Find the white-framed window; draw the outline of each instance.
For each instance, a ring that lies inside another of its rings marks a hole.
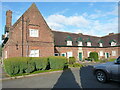
[[[90,53],[91,51],[86,52],[88,53],[88,58],[90,55]]]
[[[80,41],[78,41],[78,46],[83,46],[83,43]]]
[[[67,41],[67,46],[72,46],[72,41]]]
[[[61,53],[61,57],[62,56],[66,57],[66,53]]]
[[[72,57],[73,57],[73,56],[72,52],[67,52],[67,58]]]
[[[101,43],[98,44],[100,45],[98,46],[103,47],[103,44]]]
[[[111,46],[116,46],[116,42],[111,42]]]
[[[116,51],[112,51],[112,56],[116,56]]]
[[[30,54],[29,57],[39,57],[39,50],[30,50]]]
[[[39,37],[39,33],[38,29],[29,29],[29,33],[30,37]]]
[[[103,51],[100,51],[99,54],[99,56],[103,56],[104,55]]]
[[[91,46],[91,42],[87,42],[87,46]]]
[[[7,57],[7,51],[5,51],[5,60]]]
[[[54,56],[59,56],[59,53],[54,53]]]

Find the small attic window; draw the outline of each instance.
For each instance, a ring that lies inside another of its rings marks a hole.
[[[99,47],[103,47],[103,43],[99,43]]]
[[[72,38],[70,36],[66,36],[68,37],[64,40],[67,42],[67,46],[72,46]]]
[[[91,46],[91,42],[87,42],[87,46]]]
[[[76,42],[78,43],[78,46],[83,46],[83,41],[81,37],[79,37]]]
[[[86,41],[87,42],[87,46],[91,46],[92,44],[92,42],[89,37]]]
[[[101,40],[97,43],[99,43],[99,47],[103,47],[103,41]]]
[[[111,42],[111,46],[116,46],[116,42]]]
[[[72,41],[67,41],[67,46],[72,46]]]
[[[111,40],[109,43],[112,45],[110,46],[116,46],[117,44],[115,40]]]

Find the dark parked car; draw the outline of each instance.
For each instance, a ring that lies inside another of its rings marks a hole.
[[[111,80],[120,81],[120,56],[113,62],[109,62],[101,64],[95,65],[93,67],[93,72],[96,77],[96,79],[100,82],[105,83],[107,81]]]

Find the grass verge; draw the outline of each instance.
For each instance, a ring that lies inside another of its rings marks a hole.
[[[35,71],[31,73],[26,73],[13,75],[8,75],[11,77],[22,76],[35,74],[47,72],[58,71],[62,71],[64,69],[55,69],[51,70],[45,70]]]

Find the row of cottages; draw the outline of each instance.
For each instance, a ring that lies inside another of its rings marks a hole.
[[[5,34],[2,36],[3,40],[2,47],[3,45],[3,58],[18,57],[37,57],[56,56],[61,56],[68,57],[68,58],[73,56],[78,60],[82,60],[85,58],[89,57],[89,53],[94,51],[97,52],[98,52],[100,58],[115,58],[119,56],[120,54],[120,33],[114,34],[115,33],[111,33],[108,35],[101,37],[92,36],[88,35],[84,35],[81,33],[77,34],[73,33],[63,32],[55,31],[51,30],[42,16],[40,12],[34,3],[33,3],[27,11],[17,20],[15,24],[12,25],[12,11],[8,10],[6,13],[6,19]]]

